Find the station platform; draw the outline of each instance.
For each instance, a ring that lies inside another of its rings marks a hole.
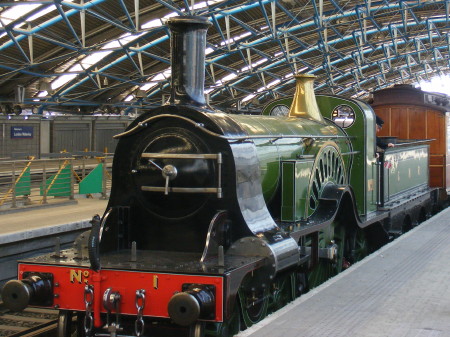
[[[259,323],[240,333],[238,337],[299,337],[324,336],[367,337],[405,337],[450,336],[450,208],[443,211],[354,265],[339,275],[307,293],[285,307],[269,316]]]
[[[4,212],[0,213],[0,245],[38,237],[42,237],[51,234],[90,227],[89,222],[96,213],[102,215],[106,208],[107,200],[86,198],[81,198],[67,204],[56,205],[51,205],[29,209],[25,209],[15,212]]]
[[[48,252],[55,249],[58,241],[61,248],[67,248],[72,245],[77,236],[91,227],[90,221],[95,214],[103,215],[108,201],[96,198],[81,198],[66,202],[51,203],[36,207],[16,209],[0,212],[0,290],[6,281],[17,278],[17,260]]]

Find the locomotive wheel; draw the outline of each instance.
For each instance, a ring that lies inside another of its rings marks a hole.
[[[72,311],[60,310],[59,312],[57,330],[57,337],[86,337],[84,332],[82,314],[79,313],[77,314]]]
[[[239,306],[236,301],[236,305],[230,318],[222,323],[215,323],[207,324],[205,331],[205,337],[231,337],[239,333],[241,329],[241,317],[240,313]]]
[[[190,326],[189,337],[204,337],[205,335],[205,324],[202,322]]]
[[[346,241],[346,248],[344,252],[344,256],[345,260],[352,264],[353,264],[361,260],[368,255],[369,251],[369,247],[364,231],[358,228],[347,234]]]
[[[306,203],[306,212],[310,217],[319,207],[321,195],[327,186],[338,185],[345,185],[347,181],[347,177],[344,162],[336,144],[329,143],[318,153],[311,174],[310,186],[309,187],[307,199],[310,201]]]
[[[242,311],[242,321],[245,327],[247,328],[258,322],[264,318],[267,314],[269,301],[269,291],[268,287],[261,288],[261,285],[254,281],[252,277],[246,277],[243,282],[238,292],[238,296],[240,304]]]
[[[359,228],[350,230],[341,225],[337,221],[331,225],[335,225],[333,240],[338,247],[337,254],[337,258],[335,262],[323,260],[319,260],[318,265],[312,270],[308,276],[309,283],[312,288],[316,287],[330,278],[336,275],[353,264],[363,259],[369,252],[369,247],[364,232]],[[331,243],[331,236],[326,233],[321,233],[319,239],[319,247],[322,248]]]
[[[272,284],[272,294],[271,298],[272,300],[270,306],[271,311],[275,311],[283,307],[290,302],[296,298],[295,279],[295,274],[293,273],[277,276]]]
[[[308,283],[312,289],[313,288],[318,286],[332,277],[341,272],[345,263],[344,252],[346,233],[345,227],[334,221],[329,229],[324,231],[319,234],[319,248],[325,248],[334,242],[338,247],[335,261],[320,259],[318,263],[308,275]]]

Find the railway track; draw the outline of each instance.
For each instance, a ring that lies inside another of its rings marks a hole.
[[[3,337],[29,337],[36,336],[49,337],[55,335],[58,318],[58,311],[52,309],[32,308],[28,308],[21,312],[13,312],[5,308],[2,302],[0,302],[0,336]]]

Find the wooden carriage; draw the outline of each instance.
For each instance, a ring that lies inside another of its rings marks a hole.
[[[439,187],[441,191],[441,197],[446,199],[450,188],[450,97],[443,94],[425,92],[410,85],[396,85],[393,87],[373,92],[373,101],[371,104],[376,114],[384,120],[384,125],[378,136],[393,136],[402,139],[435,139],[430,144],[430,160],[429,164],[430,184],[433,187]]]

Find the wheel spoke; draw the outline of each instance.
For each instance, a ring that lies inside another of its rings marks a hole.
[[[348,237],[348,244],[346,253],[346,257],[349,262],[353,264],[361,260],[368,255],[369,251],[368,243],[366,239],[365,234],[361,229],[357,228],[351,232]]]
[[[271,311],[275,311],[283,307],[288,303],[294,299],[295,299],[295,276],[293,272],[289,274],[283,275],[277,277],[272,284],[272,290],[270,308]]]
[[[267,314],[268,307],[269,301],[269,291],[267,287],[261,289],[261,285],[256,283],[252,278],[248,277],[247,280],[244,280],[238,292],[239,299],[242,310],[242,319],[244,323],[247,328],[258,322],[264,318]]]

